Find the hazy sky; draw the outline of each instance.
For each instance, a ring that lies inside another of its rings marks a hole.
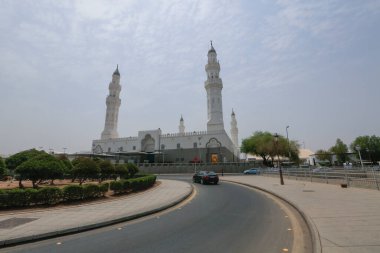
[[[118,131],[120,137],[136,136],[138,131],[161,128],[164,133],[177,132],[181,113],[185,121],[186,131],[206,130],[207,117],[206,94],[204,87],[207,53],[212,39],[221,65],[220,75],[223,81],[223,103],[225,128],[229,134],[231,109],[234,108],[238,123],[240,141],[259,129],[286,135],[285,128],[289,125],[289,137],[313,150],[331,147],[339,137],[348,145],[358,135],[380,135],[380,1],[373,0],[257,1],[225,1],[221,0],[179,1],[138,0],[134,1],[42,1],[0,0],[0,154],[8,154],[32,147],[41,147],[61,152],[64,146],[71,152],[90,150],[93,139],[98,139],[104,127],[105,101],[112,74],[119,63],[122,87]]]

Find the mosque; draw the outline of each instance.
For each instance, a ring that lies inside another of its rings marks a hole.
[[[130,162],[139,163],[206,163],[235,162],[239,161],[238,128],[234,111],[232,109],[230,136],[225,131],[223,119],[222,94],[223,85],[222,80],[219,75],[220,67],[216,52],[211,41],[211,47],[207,53],[208,61],[205,67],[207,78],[204,84],[207,94],[207,106],[208,118],[206,131],[185,132],[185,126],[183,117],[181,116],[177,133],[163,133],[161,129],[139,131],[137,136],[133,137],[124,137],[120,138],[117,131],[118,123],[118,114],[121,103],[119,96],[121,90],[120,79],[120,74],[117,66],[112,76],[112,80],[109,85],[109,94],[106,99],[106,113],[104,130],[101,134],[101,138],[92,142],[92,154],[113,156],[116,161],[122,163]]]

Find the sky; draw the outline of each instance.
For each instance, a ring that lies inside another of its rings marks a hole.
[[[137,136],[138,130],[162,129],[163,133],[178,132],[179,119],[182,113],[187,132],[205,130],[207,123],[207,108],[204,84],[206,77],[205,66],[211,39],[218,56],[224,88],[222,92],[225,130],[229,133],[232,107],[235,112],[238,123],[240,141],[258,131],[268,131],[286,136],[286,126],[288,126],[289,138],[314,151],[331,147],[339,137],[348,145],[359,135],[380,135],[380,0],[317,0],[313,1],[281,0],[276,1],[180,0],[176,1],[140,0],[121,1],[109,0],[68,1],[0,0],[0,154],[10,154],[30,148],[40,148],[57,152],[76,152],[90,150],[93,139],[99,139],[104,126],[106,105],[105,101],[113,72],[119,63],[122,86],[118,128],[119,137]]]

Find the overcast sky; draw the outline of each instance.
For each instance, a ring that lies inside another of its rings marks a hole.
[[[113,71],[119,63],[122,87],[118,131],[120,137],[136,136],[138,131],[161,128],[164,133],[177,132],[181,113],[185,121],[186,131],[205,130],[207,121],[206,93],[204,86],[207,53],[212,39],[221,65],[220,75],[223,81],[223,104],[225,128],[229,134],[231,109],[235,111],[239,129],[239,141],[258,130],[277,132],[286,136],[285,127],[289,125],[289,137],[313,150],[331,147],[339,137],[348,145],[358,135],[380,135],[380,1],[375,0],[255,1],[192,0],[170,1],[147,0],[131,1],[42,1],[0,0],[0,154],[9,154],[29,148],[38,147],[62,152],[64,147],[70,152],[90,150],[93,139],[99,139],[104,126],[106,98]]]

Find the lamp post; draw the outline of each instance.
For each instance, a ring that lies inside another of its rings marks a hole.
[[[278,144],[279,136],[276,132],[273,137],[274,137],[274,140],[275,152],[277,156],[277,166],[279,169],[280,177],[280,181],[281,185],[284,185],[283,175],[282,173],[282,169],[280,165],[278,149]]]
[[[67,148],[65,147],[63,149],[65,155],[65,152]]]
[[[361,149],[359,145],[358,145],[355,147],[358,152],[361,165],[361,169],[363,170],[363,164],[361,156],[361,152],[360,151]]]
[[[288,134],[288,130],[289,126],[286,126],[287,141],[288,147],[289,161],[289,163],[291,159],[290,144]]]

